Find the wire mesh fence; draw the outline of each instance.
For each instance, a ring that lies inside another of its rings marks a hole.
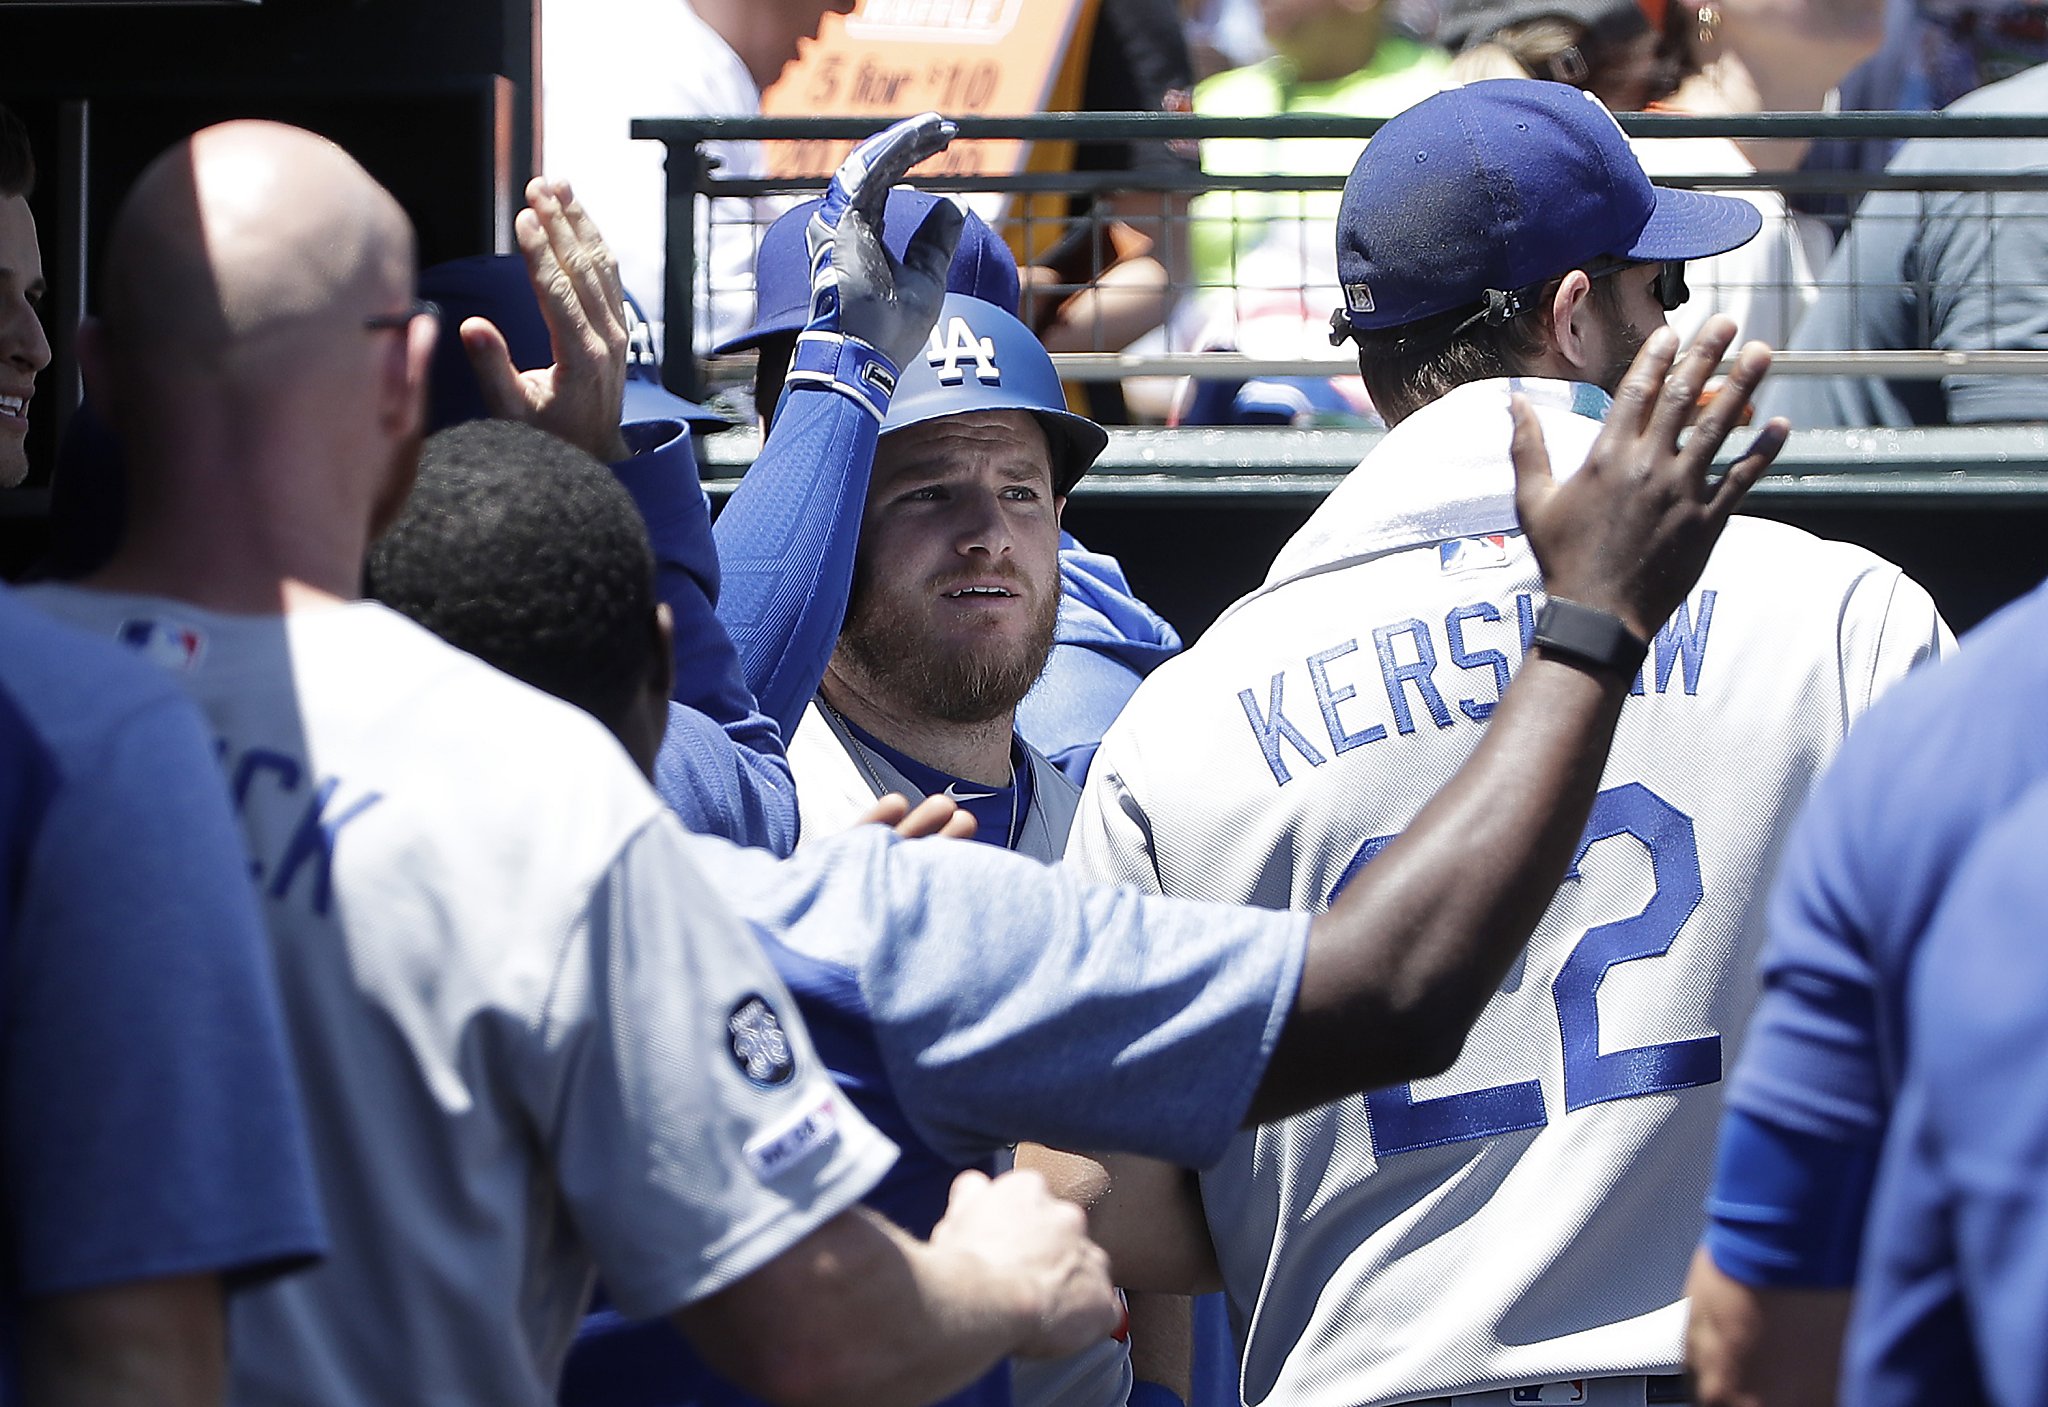
[[[1331,345],[1328,320],[1341,301],[1335,269],[1336,213],[1345,175],[1382,120],[1336,117],[1229,118],[1145,113],[963,119],[963,136],[1020,140],[1065,168],[988,176],[943,171],[916,184],[954,196],[990,224],[1020,257],[1023,316],[1054,353],[1063,375],[1133,424],[1262,423],[1366,428],[1376,423],[1350,348]],[[2048,249],[2048,115],[1808,114],[1696,117],[1657,113],[1619,116],[1647,169],[1659,183],[1723,192],[1757,205],[1764,230],[1743,249],[1686,267],[1692,297],[1671,321],[1688,335],[1714,311],[1732,314],[1747,334],[1784,347],[1826,302],[1844,335],[1779,357],[1777,376],[1879,377],[1902,382],[2016,377],[2037,380],[2048,420],[2048,351],[1999,350],[2013,321],[2042,304],[2048,269],[2040,259],[1983,257],[1984,276],[1966,290],[1943,286],[1931,272],[1917,287],[1884,264],[1882,253],[1932,237],[2010,242],[2016,249]],[[765,225],[823,184],[823,178],[733,174],[796,167],[822,172],[875,123],[869,120],[739,118],[637,121],[634,136],[668,145],[666,380],[681,393],[721,396],[736,418],[747,418],[751,355],[709,356],[710,349],[754,319],[752,256]],[[1921,157],[1886,170],[1756,170],[1743,146],[1924,137]],[[1185,156],[1128,170],[1083,169],[1137,141]],[[1902,319],[1879,348],[1857,330]]]

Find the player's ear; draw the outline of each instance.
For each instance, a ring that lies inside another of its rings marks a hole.
[[[1548,339],[1555,354],[1574,371],[1593,370],[1594,352],[1590,342],[1592,310],[1590,305],[1591,281],[1583,270],[1573,270],[1562,278],[1555,293],[1542,314],[1546,318]]]
[[[1063,521],[1063,514],[1069,498],[1065,495],[1057,495],[1053,498],[1056,524]]]
[[[650,662],[650,687],[664,702],[673,695],[675,675],[674,654],[674,624],[672,611],[666,602],[656,603],[652,625],[652,646],[655,656]]]

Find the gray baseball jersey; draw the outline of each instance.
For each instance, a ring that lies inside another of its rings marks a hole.
[[[1342,1407],[1585,1376],[1670,1372],[1680,1361],[1683,1275],[1698,1234],[1719,1109],[1718,1084],[1744,1029],[1768,876],[1794,809],[1850,724],[1877,692],[1949,642],[1927,593],[1872,554],[1765,521],[1731,522],[1699,585],[1657,636],[1623,716],[1580,854],[1532,941],[1446,1075],[1338,1102],[1239,1139],[1200,1184],[1242,1351],[1245,1402]],[[1320,910],[1463,764],[1528,646],[1542,584],[1513,512],[1507,381],[1462,386],[1397,426],[1283,551],[1264,587],[1234,607],[1194,649],[1148,678],[1104,742],[1082,801],[1070,857],[1097,876],[1183,896]],[[1555,467],[1569,473],[1589,450],[1608,400],[1593,387],[1528,380]]]
[[[683,1306],[743,1278],[867,1192],[896,1150],[859,1118],[825,1073],[772,966],[689,859],[686,837],[613,739],[585,714],[497,673],[383,607],[364,603],[274,617],[224,616],[159,599],[48,587],[32,599],[71,623],[138,644],[175,670],[212,722],[266,912],[334,1252],[321,1267],[236,1298],[232,1400],[240,1402],[548,1404],[596,1269],[625,1313],[650,1316]]]

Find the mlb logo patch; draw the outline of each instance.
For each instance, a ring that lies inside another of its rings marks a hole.
[[[1581,1404],[1587,1401],[1585,1379],[1521,1386],[1510,1389],[1510,1403],[1517,1407],[1527,1404],[1545,1407],[1549,1404]]]
[[[206,639],[201,632],[191,627],[153,619],[139,618],[124,621],[118,629],[116,638],[160,667],[179,673],[194,670],[203,654]]]
[[[1354,313],[1371,313],[1376,309],[1372,292],[1368,284],[1363,282],[1343,284],[1347,309]]]
[[[1439,560],[1441,573],[1447,574],[1506,565],[1508,558],[1508,534],[1489,534],[1480,536],[1450,540],[1439,544]]]

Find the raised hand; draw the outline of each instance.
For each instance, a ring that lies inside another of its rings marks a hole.
[[[1677,336],[1666,328],[1658,328],[1640,349],[1614,398],[1614,404],[1583,468],[1562,482],[1554,480],[1536,414],[1520,396],[1513,399],[1517,511],[1550,595],[1615,615],[1642,640],[1650,640],[1696,582],[1729,515],[1782,449],[1790,426],[1780,418],[1769,422],[1717,486],[1706,478],[1714,455],[1741,418],[1772,359],[1769,347],[1755,341],[1741,348],[1732,371],[1681,447],[1680,438],[1696,408],[1699,394],[1735,336],[1732,319],[1711,317],[1674,370]]]
[[[630,334],[616,259],[568,184],[537,178],[526,187],[527,206],[515,218],[515,234],[549,330],[553,364],[521,373],[515,366],[499,328],[481,316],[466,319],[458,331],[493,417],[533,424],[609,463],[628,457],[620,431]]]
[[[899,260],[890,255],[880,238],[887,192],[919,162],[947,147],[958,128],[932,112],[900,121],[862,142],[839,167],[806,231],[812,271],[810,318],[798,341],[787,384],[818,383],[853,397],[882,419],[901,367],[920,353],[943,302],[947,272],[963,219],[950,201],[934,208]]]
[[[977,1256],[1023,1297],[1038,1327],[1015,1351],[1027,1357],[1058,1357],[1078,1352],[1111,1337],[1123,1323],[1123,1307],[1110,1283],[1108,1256],[1086,1235],[1086,1217],[1078,1205],[1053,1197],[1039,1173],[1021,1169],[991,1180],[979,1172],[962,1172],[953,1184],[946,1214],[932,1230],[931,1245]]]

